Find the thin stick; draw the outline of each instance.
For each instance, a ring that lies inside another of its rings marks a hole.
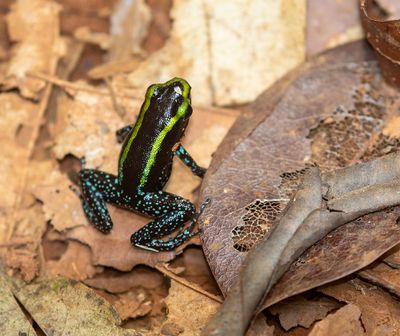
[[[98,89],[88,86],[83,85],[60,79],[57,77],[35,72],[31,72],[26,75],[31,77],[40,79],[53,84],[64,88],[68,88],[73,89],[79,91],[84,91],[94,93],[100,95],[110,95],[109,90]],[[121,97],[139,99],[141,100],[143,95],[141,91],[135,90],[134,94],[125,94],[127,93],[119,94],[115,95]]]
[[[156,265],[155,268],[163,274],[184,286],[193,290],[194,291],[199,293],[219,303],[222,303],[223,301],[221,298],[206,291],[199,286],[192,283],[183,278],[178,276],[167,268],[164,263],[160,265]]]

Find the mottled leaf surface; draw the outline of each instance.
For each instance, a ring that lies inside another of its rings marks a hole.
[[[346,166],[388,153],[397,149],[399,142],[396,137],[388,134],[389,126],[396,117],[398,93],[384,83],[370,49],[360,42],[335,49],[314,59],[278,83],[277,91],[273,88],[260,97],[248,110],[255,122],[244,119],[237,121],[232,130],[239,136],[228,136],[219,150],[231,150],[227,153],[217,153],[202,189],[201,197],[213,199],[203,218],[203,231],[201,236],[205,252],[211,268],[222,290],[226,294],[236,277],[249,249],[260,239],[261,233],[268,234],[295,190],[306,166],[318,164],[323,172]],[[272,291],[267,303],[276,302],[284,298],[349,274],[370,263],[400,241],[400,227],[395,223],[400,213],[399,208],[369,215],[335,230],[305,253],[290,269]],[[273,96],[274,104],[268,101]]]

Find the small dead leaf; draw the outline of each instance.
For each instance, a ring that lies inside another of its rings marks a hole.
[[[356,305],[352,304],[348,304],[315,325],[309,334],[309,336],[327,336],[325,335],[334,336],[360,336],[365,335],[363,327],[360,321],[361,311]]]
[[[119,296],[119,300],[114,303],[114,305],[119,315],[123,321],[131,318],[135,318],[144,316],[151,312],[153,304],[145,289],[138,288],[135,290]]]
[[[39,0],[35,1],[25,0],[18,0],[12,7],[11,11],[7,18],[8,28],[10,39],[17,43],[13,51],[15,55],[9,63],[5,79],[2,84],[7,88],[19,87],[22,95],[29,98],[38,98],[38,94],[44,87],[46,83],[42,80],[25,76],[29,72],[38,72],[53,75],[58,59],[65,53],[65,45],[60,36],[59,29],[59,12],[62,6],[51,0]]]
[[[275,315],[279,315],[279,321],[283,328],[287,331],[292,328],[298,326],[309,328],[315,321],[323,319],[329,312],[342,306],[334,300],[324,297],[317,299],[308,299],[303,296],[297,296],[283,301],[269,308],[270,312]]]
[[[322,292],[339,300],[356,305],[361,311],[361,320],[366,332],[366,335],[398,335],[400,332],[400,304],[387,293],[379,288],[367,284],[359,280],[356,279],[350,282],[342,283],[326,287],[320,290]]]
[[[92,256],[90,248],[75,241],[69,240],[67,249],[60,259],[56,261],[52,260],[47,261],[44,267],[46,273],[56,276],[62,276],[70,279],[82,281],[88,278],[92,278],[95,274],[99,273],[104,269],[101,267],[95,267],[92,263]]]
[[[165,324],[173,324],[179,326],[182,331],[179,335],[186,336],[193,336],[200,335],[201,328],[204,326],[209,319],[216,311],[220,304],[180,284],[173,280],[171,280],[171,285],[168,296],[165,301],[168,308],[168,316]]]

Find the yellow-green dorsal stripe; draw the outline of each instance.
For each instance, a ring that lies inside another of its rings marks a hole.
[[[168,133],[182,116],[184,116],[188,106],[188,101],[185,97],[184,101],[179,108],[177,113],[169,122],[166,126],[160,133],[157,137],[153,144],[153,146],[148,159],[141,178],[140,181],[140,185],[142,186],[146,184],[148,175],[149,175],[151,168],[154,164],[155,158],[165,137]]]
[[[139,115],[139,117],[136,123],[132,133],[130,137],[126,146],[125,147],[120,160],[120,168],[122,168],[123,164],[126,159],[133,141],[136,137],[139,130],[142,124],[144,117],[144,116],[150,105],[151,98],[157,86],[158,85],[151,85],[147,91],[145,101]],[[121,169],[120,174],[122,174],[122,170]]]

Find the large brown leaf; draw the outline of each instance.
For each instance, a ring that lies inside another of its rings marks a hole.
[[[241,265],[251,247],[270,230],[296,188],[305,167],[316,162],[324,172],[379,156],[396,149],[400,142],[389,135],[390,126],[396,119],[398,94],[383,82],[370,50],[364,43],[355,43],[334,50],[316,58],[278,83],[277,89],[273,88],[260,97],[246,112],[244,117],[235,124],[231,134],[221,146],[203,185],[201,197],[213,199],[211,205],[206,209],[202,236],[204,250],[212,270],[223,292],[227,292],[238,274]],[[370,263],[400,241],[400,228],[395,222],[400,213],[399,207],[388,211],[365,216],[334,231],[306,252],[283,277],[267,299],[267,306],[287,297],[349,274]]]

